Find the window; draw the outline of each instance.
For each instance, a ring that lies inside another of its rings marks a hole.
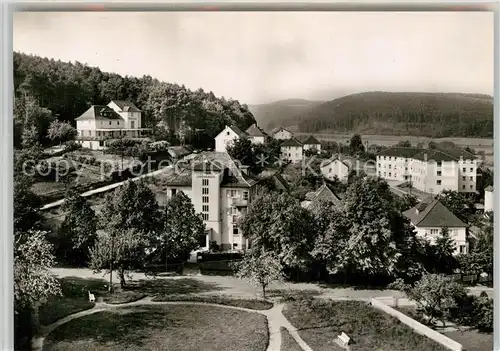
[[[463,172],[465,173],[466,172],[466,168],[463,168]]]
[[[441,180],[437,180],[436,184],[439,185],[441,185]]]
[[[393,174],[389,172],[389,177],[393,176],[390,174]]]
[[[437,176],[441,176],[442,174],[442,172],[441,171],[437,171]]]
[[[208,195],[209,193],[209,188],[202,188],[202,195]]]
[[[470,185],[470,189],[472,190],[473,189],[473,185]]]
[[[386,160],[386,156],[384,156],[384,160]]]
[[[473,168],[470,168],[470,172],[473,172]]]
[[[239,212],[238,211],[236,207],[231,207],[229,211],[230,213],[230,215],[235,215]]]
[[[207,196],[202,196],[202,203],[209,203],[209,197]]]
[[[438,161],[437,163],[437,167],[442,167],[442,161]]]
[[[204,221],[208,221],[209,217],[208,213],[204,213],[202,214],[202,218]]]
[[[378,174],[380,177],[382,172],[380,171],[379,171]]]
[[[202,211],[205,212],[209,212],[209,206],[207,205],[203,205],[202,207]]]
[[[473,176],[471,176],[470,179],[470,181],[473,181]]]
[[[233,249],[237,249],[238,247],[238,243],[233,243]]]
[[[386,176],[386,172],[384,172],[384,178]]]
[[[454,228],[456,229],[452,229],[452,236],[454,237],[458,236],[458,229]]]
[[[232,198],[236,197],[237,193],[236,194],[236,190],[228,190],[228,196]]]
[[[117,121],[117,125],[119,125],[119,121]],[[132,127],[133,129],[133,124]],[[132,121],[132,123],[133,123],[133,122]]]
[[[438,229],[431,229],[431,235],[436,235],[440,232],[439,231]]]
[[[392,157],[389,157],[389,161],[393,160],[392,159]]]
[[[228,130],[226,134],[227,135],[228,135],[229,137],[230,133]]]
[[[243,200],[248,200],[249,194],[249,192],[248,191],[244,191],[243,194]]]
[[[392,167],[393,166],[389,164],[389,167],[387,168],[391,169]]]
[[[380,162],[378,165],[379,169],[381,166]]]
[[[172,196],[176,195],[177,191],[177,189],[171,189],[171,194]]]
[[[209,184],[209,180],[207,179],[202,179],[202,186],[208,186]]]
[[[109,121],[109,125],[112,125],[112,121]]]
[[[132,129],[135,128],[135,121],[131,121],[131,127]]]
[[[237,226],[233,226],[233,235],[239,235],[239,228]]]
[[[462,179],[464,181],[466,181],[466,176],[463,176]]]
[[[465,185],[464,186],[463,184],[462,189],[465,189]]]
[[[467,251],[467,246],[465,245],[460,245],[460,253],[466,253]]]

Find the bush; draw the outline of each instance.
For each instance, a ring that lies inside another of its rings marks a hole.
[[[225,261],[230,261],[239,260],[243,259],[243,254],[238,252],[221,252],[213,253],[209,252],[205,252],[200,254],[200,258],[199,262],[204,262]]]

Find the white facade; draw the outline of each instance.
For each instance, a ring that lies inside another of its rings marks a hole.
[[[240,137],[231,127],[227,126],[215,137],[215,151],[220,152],[226,152],[227,150],[227,146],[229,145],[235,140],[239,139]]]
[[[265,142],[265,136],[250,136],[248,137],[253,144],[264,144]]]
[[[293,138],[293,133],[285,129],[282,128],[273,134],[273,136],[274,138],[280,140],[284,140]]]
[[[494,207],[494,191],[493,187],[487,187],[489,188],[485,189],[484,202],[484,211],[487,212],[493,211]]]
[[[140,111],[133,111],[131,112],[122,110],[114,101],[112,101],[106,106],[108,106],[114,110],[123,118],[125,122],[125,126],[124,128],[130,129],[134,129],[141,128],[142,124],[142,115]]]
[[[289,161],[293,163],[298,163],[302,161],[303,159],[303,147],[301,146],[281,146],[281,150],[282,158]]]
[[[469,245],[466,239],[466,227],[459,227],[457,228],[448,228],[449,236],[454,240],[455,244],[455,254],[464,253],[468,253]],[[416,231],[418,236],[424,238],[428,240],[434,245],[438,236],[441,235],[442,229],[441,227],[419,227],[415,226]]]
[[[424,161],[419,159],[396,156],[385,156],[377,155],[377,175],[388,180],[395,180],[411,182],[412,186],[426,193],[437,194],[444,190],[449,190],[463,192],[476,192],[477,169],[478,165],[476,160],[469,159],[465,160],[461,159],[456,161],[455,160],[435,162],[436,161]]]
[[[315,150],[319,153],[321,150],[321,144],[304,144],[303,147],[304,151],[306,150],[310,150],[314,149]]]
[[[347,181],[348,175],[350,170],[348,165],[338,159],[330,160],[323,163],[320,167],[322,175],[327,179],[332,180],[336,177],[341,181]]]

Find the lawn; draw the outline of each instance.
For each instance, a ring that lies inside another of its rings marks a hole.
[[[327,301],[308,298],[287,303],[283,311],[288,320],[298,329],[299,333],[306,343],[315,351],[330,350],[344,350],[334,342],[338,335],[344,331],[352,340],[351,350],[406,351],[416,350],[437,351],[445,351],[445,348],[431,340],[415,332],[395,318],[375,309],[365,302],[357,301]]]
[[[463,331],[463,333],[459,331],[449,332],[444,332],[443,334],[452,339],[458,342],[463,346],[465,350],[470,351],[488,351],[493,350],[493,333],[481,333],[477,331],[473,330]]]
[[[236,350],[265,351],[268,344],[268,331],[266,317],[260,314],[210,306],[168,305],[170,306],[144,306],[140,308],[119,308],[104,312],[100,312],[70,321],[52,332],[45,340],[44,351],[84,351],[161,350],[192,351],[196,350],[213,351],[231,351]]]
[[[59,280],[63,296],[57,296],[53,297],[46,303],[41,306],[39,310],[40,320],[41,325],[48,325],[68,315],[92,308],[94,307],[94,303],[90,303],[88,297],[88,291],[95,293],[98,291],[106,291],[106,281],[99,279],[85,279],[74,277],[59,278]]]
[[[281,339],[281,351],[304,351],[301,347],[295,340],[286,328],[282,327],[280,327]]]

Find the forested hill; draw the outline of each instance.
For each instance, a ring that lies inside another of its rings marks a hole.
[[[290,117],[292,124],[298,120],[298,129],[303,132],[318,132],[328,130],[334,132],[355,132],[367,134],[377,134],[408,135],[438,137],[493,137],[493,98],[487,95],[475,94],[443,93],[419,93],[367,92],[346,96],[314,106],[304,111],[299,112],[297,116]]]
[[[162,82],[149,76],[138,78],[103,72],[98,67],[89,67],[78,62],[70,63],[14,52],[14,86],[16,99],[15,115],[22,114],[24,100],[27,96],[35,98],[40,106],[49,109],[59,120],[72,121],[92,105],[107,104],[112,100],[129,100],[138,106],[143,112],[145,123],[148,127],[161,127],[170,136],[190,135],[190,131],[203,129],[208,136],[213,137],[227,124],[235,124],[244,130],[256,121],[247,106],[234,100],[217,97],[211,92],[206,92],[201,89],[192,91],[180,85]]]

